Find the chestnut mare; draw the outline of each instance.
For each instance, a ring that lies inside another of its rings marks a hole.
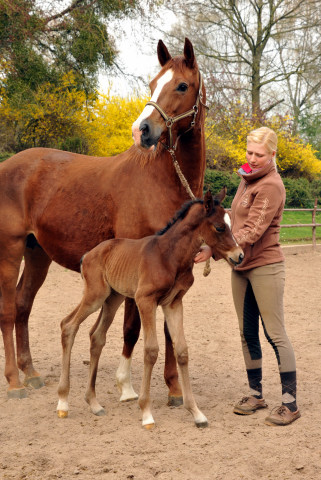
[[[157,358],[159,350],[156,331],[156,311],[158,304],[162,307],[168,329],[173,342],[182,385],[184,405],[192,414],[197,427],[206,427],[208,423],[206,417],[197,407],[191,388],[188,371],[188,351],[183,328],[183,297],[192,285],[194,280],[193,273],[194,258],[204,240],[214,253],[224,258],[232,265],[238,265],[243,259],[243,251],[235,242],[229,226],[225,221],[225,209],[219,205],[227,193],[224,188],[214,199],[209,191],[203,200],[193,200],[183,206],[170,223],[159,233],[139,239],[111,239],[101,243],[84,256],[81,270],[84,281],[84,293],[80,304],[61,322],[63,355],[61,376],[58,391],[59,399],[57,408],[58,416],[63,418],[68,415],[68,397],[70,386],[70,364],[71,352],[75,337],[81,323],[91,314],[102,307],[104,312],[91,329],[90,364],[89,378],[85,398],[94,414],[102,416],[106,412],[96,399],[95,386],[99,360],[102,349],[106,342],[106,334],[119,307],[126,297],[134,298],[138,308],[144,332],[144,368],[139,403],[142,413],[142,425],[149,429],[155,424],[151,411],[150,388],[152,370]]]
[[[159,41],[157,51],[161,70],[150,83],[152,99],[133,126],[134,145],[128,150],[114,157],[91,157],[53,149],[35,148],[18,153],[0,165],[0,320],[5,352],[5,375],[9,384],[8,396],[21,398],[26,396],[25,384],[38,388],[44,385],[42,378],[34,369],[29,346],[28,319],[36,293],[44,282],[51,260],[74,271],[80,271],[80,260],[85,253],[104,240],[116,237],[139,238],[153,234],[161,228],[189,196],[173,165],[175,159],[195,197],[202,197],[205,160],[204,123],[205,115],[205,94],[191,42],[185,38],[184,55],[172,58],[163,42]],[[122,400],[138,398],[131,385],[130,370],[132,353],[140,331],[140,319],[134,300],[126,298],[124,325],[124,344],[121,362],[116,374]],[[182,397],[171,339],[165,326],[166,344],[164,377],[169,389],[169,399]],[[17,286],[20,265],[24,257],[24,269]],[[25,374],[24,385],[20,382],[18,367]],[[16,356],[13,335],[14,325],[16,334]],[[100,319],[105,314],[102,308]]]

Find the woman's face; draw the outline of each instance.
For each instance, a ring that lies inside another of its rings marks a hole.
[[[249,142],[247,145],[246,158],[248,163],[252,170],[260,169],[261,168],[268,164],[275,154],[275,150],[271,153],[269,152],[264,144],[260,144],[252,142]]]

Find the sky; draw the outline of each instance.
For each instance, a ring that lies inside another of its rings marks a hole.
[[[160,68],[157,56],[157,45],[158,41],[163,35],[151,26],[143,26],[139,19],[133,20],[126,19],[120,23],[114,22],[112,30],[116,43],[119,54],[117,61],[123,72],[129,76],[127,78],[120,74],[110,75],[110,73],[101,73],[99,80],[99,89],[101,93],[107,93],[108,90],[113,95],[127,96],[135,93],[135,91],[145,91],[149,93],[148,85],[149,81],[156,75]],[[175,15],[170,12],[165,12],[161,16],[168,30],[176,20]],[[134,77],[141,77],[141,80],[135,80]]]

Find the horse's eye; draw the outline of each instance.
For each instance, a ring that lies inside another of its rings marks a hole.
[[[221,224],[219,225],[215,224],[214,226],[217,232],[221,233],[225,231],[225,224]]]
[[[176,90],[180,92],[184,92],[188,89],[188,85],[185,83],[180,83],[177,88]]]

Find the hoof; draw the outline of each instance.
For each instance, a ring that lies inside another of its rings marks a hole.
[[[170,406],[177,407],[183,405],[183,397],[181,396],[177,396],[169,395],[167,405]]]
[[[104,410],[103,408],[97,411],[98,412],[94,412],[93,411],[94,415],[99,416],[105,416],[106,414],[105,408]]]
[[[68,416],[68,411],[62,410],[57,410],[57,414],[59,418],[67,418]]]
[[[134,401],[138,399],[138,395],[134,392],[133,394],[129,396],[127,395],[121,395],[120,399],[118,400],[122,403]]]
[[[208,421],[202,421],[204,422],[195,423],[196,427],[199,428],[207,428],[209,425]]]
[[[24,385],[26,386],[30,386],[35,389],[39,389],[45,386],[45,384],[41,376],[36,376],[34,377],[26,377],[24,381]]]
[[[25,388],[23,387],[19,388],[12,389],[7,391],[7,395],[9,399],[22,399],[27,397],[27,393]]]
[[[147,424],[143,425],[144,429],[148,430],[152,430],[155,426],[155,423],[149,423],[151,424]]]

